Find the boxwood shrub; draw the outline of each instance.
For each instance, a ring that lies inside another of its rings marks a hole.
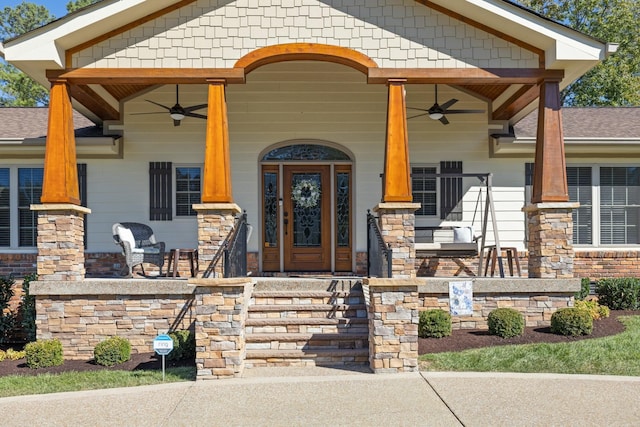
[[[489,333],[504,338],[509,338],[519,336],[523,334],[525,326],[524,316],[518,311],[512,308],[499,308],[490,312],[488,316],[488,323]]]
[[[167,355],[168,360],[187,360],[195,358],[195,335],[187,330],[179,330],[167,334],[172,338],[174,347],[172,351]]]
[[[451,335],[452,331],[451,316],[449,312],[439,309],[430,309],[432,310],[421,311],[419,319],[419,337],[424,338],[439,338]]]
[[[596,287],[596,291],[600,304],[604,305],[613,310],[636,310],[640,309],[640,279],[636,278],[613,278],[609,279],[602,279],[597,282]]]
[[[588,311],[586,310],[575,307],[558,309],[551,317],[551,331],[556,334],[568,336],[590,335],[593,330],[593,319]]]
[[[63,356],[63,348],[61,342],[57,339],[53,339],[51,340],[40,340],[28,343],[25,347],[25,351],[26,363],[28,367],[33,369],[56,366],[62,365],[64,361]]]
[[[127,339],[115,336],[107,339],[97,344],[94,350],[94,358],[96,363],[101,365],[110,367],[124,362],[130,360],[131,350],[131,345]]]

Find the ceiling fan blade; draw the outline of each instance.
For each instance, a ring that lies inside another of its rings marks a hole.
[[[158,106],[167,110],[170,110],[170,107],[168,107],[164,105],[163,105],[151,100],[146,100],[146,101]]]
[[[483,113],[486,111],[482,110],[446,110],[446,114],[468,114]]]
[[[205,115],[200,114],[196,113],[186,112],[185,115],[187,117],[192,117],[196,118],[207,119],[207,116]]]
[[[136,113],[128,113],[131,115],[142,115],[159,114],[166,114],[166,112],[138,112]]]
[[[451,99],[440,106],[442,109],[446,110],[453,105],[458,102],[458,100],[454,98],[455,99]]]
[[[419,117],[426,116],[430,113],[426,112],[424,113],[412,116],[407,118],[407,120]]]
[[[430,110],[421,108],[410,107],[407,107],[407,109],[415,110],[419,111],[423,111],[427,112]]]
[[[201,105],[197,105],[186,107],[184,109],[185,112],[190,112],[204,108],[208,107],[207,106],[207,104],[199,104]]]
[[[446,117],[446,116],[443,115],[439,120],[442,124],[447,125],[449,124],[449,122]]]
[[[174,126],[180,126],[181,122],[181,120],[174,120],[176,119],[173,120]]]

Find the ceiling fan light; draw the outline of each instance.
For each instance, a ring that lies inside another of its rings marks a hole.
[[[174,120],[178,120],[179,121],[185,118],[185,115],[181,113],[177,112],[172,112],[174,113],[170,113],[170,117]]]
[[[433,120],[437,120],[441,119],[444,115],[443,113],[439,112],[431,112],[433,113],[429,113],[429,118],[431,118]]]

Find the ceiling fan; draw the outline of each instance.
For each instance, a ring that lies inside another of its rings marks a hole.
[[[179,86],[176,84],[176,105],[169,107],[148,99],[146,101],[158,106],[168,111],[170,116],[173,120],[175,126],[180,126],[182,120],[186,117],[192,117],[204,119],[208,119],[206,115],[195,113],[193,111],[207,107],[207,104],[202,104],[186,107],[182,107],[179,102]],[[133,115],[156,114],[164,114],[164,112],[151,112],[147,113],[132,113]]]
[[[425,112],[408,118],[409,119],[420,117],[427,115],[433,120],[438,120],[445,125],[450,124],[446,117],[447,114],[457,114],[480,113],[484,113],[484,110],[450,110],[449,108],[457,102],[457,99],[453,98],[441,105],[438,102],[438,86],[435,84],[435,103],[428,109],[424,109],[408,107],[410,109]]]

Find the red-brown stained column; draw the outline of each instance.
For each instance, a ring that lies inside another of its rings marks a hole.
[[[387,124],[384,166],[384,173],[383,202],[411,202],[412,198],[408,141],[404,80],[390,80],[388,84],[388,101]]]
[[[77,170],[75,137],[74,136],[73,113],[67,82],[63,81],[53,81],[50,93],[48,128],[46,143],[44,169],[43,188],[41,198],[41,203],[66,203],[80,205]]]
[[[567,202],[569,198],[568,193],[562,124],[560,90],[558,81],[544,81],[540,88],[540,100],[536,146],[532,203],[555,202]]]
[[[202,197],[202,203],[233,203],[232,194],[228,123],[224,81],[209,81],[208,98],[208,115],[206,129],[206,141]]]

